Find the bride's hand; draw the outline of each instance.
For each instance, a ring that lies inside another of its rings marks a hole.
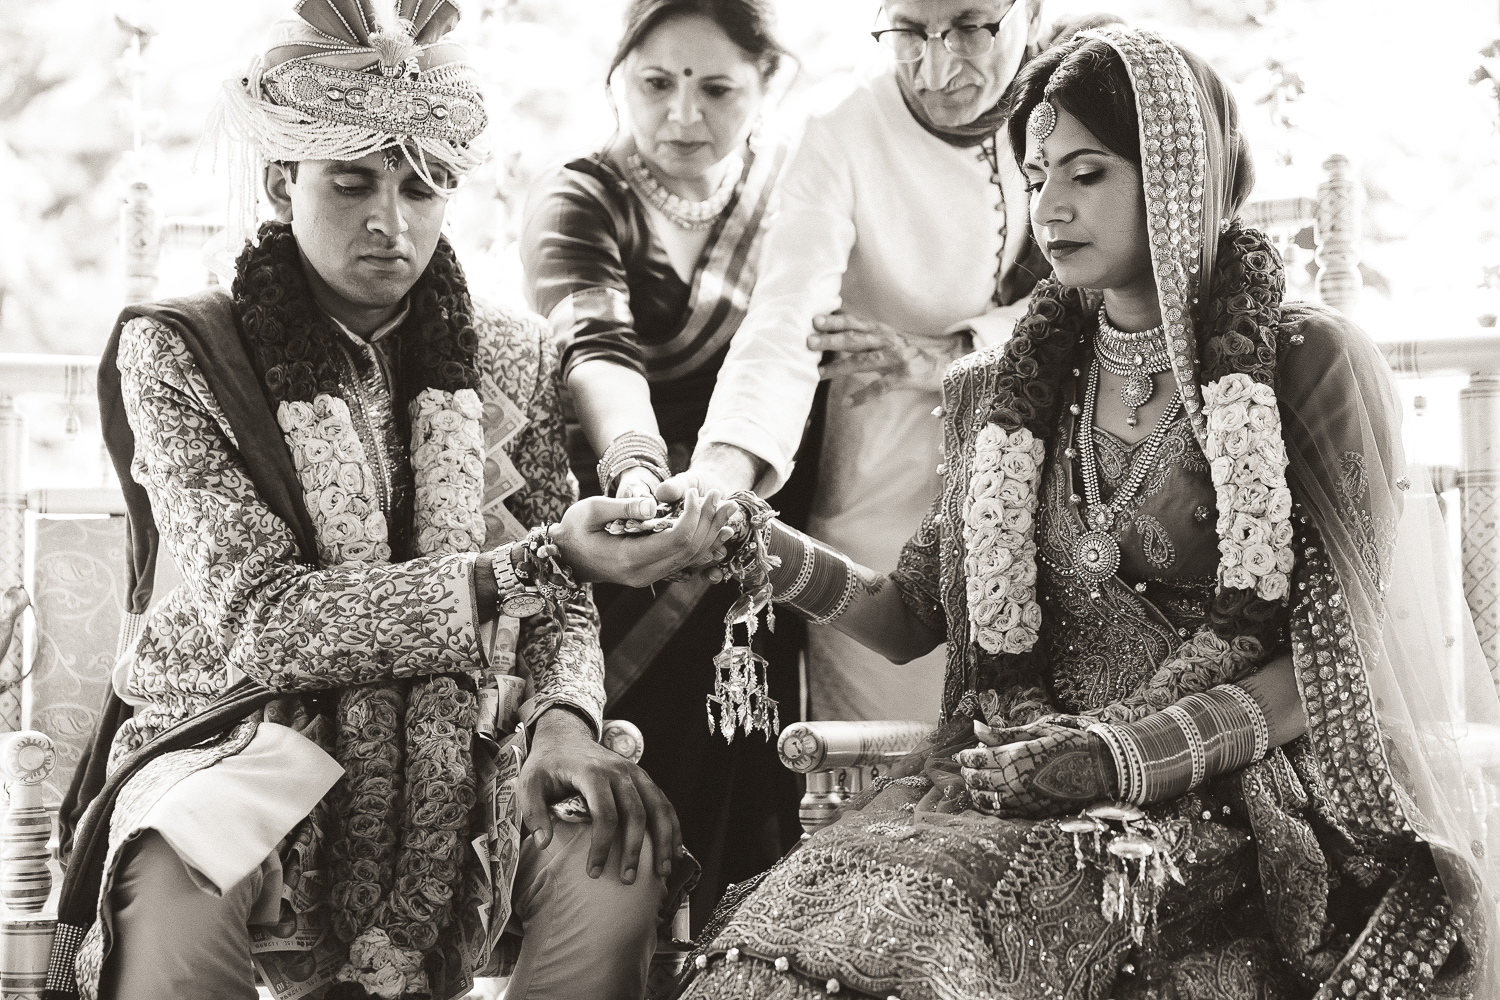
[[[717,492],[711,491],[704,497],[690,491],[685,498],[682,511],[673,526],[660,532],[640,535],[614,535],[605,530],[606,525],[618,519],[647,519],[655,514],[656,502],[653,498],[588,498],[572,504],[550,536],[564,561],[583,582],[609,582],[635,587],[647,586],[684,568],[723,559],[725,543],[733,533],[728,520],[739,509],[737,503],[722,500]]]
[[[1038,818],[1075,811],[1097,801],[1114,798],[1117,786],[1111,754],[1101,739],[1080,729],[1042,721],[1032,726],[1003,731],[1001,745],[983,746],[959,752],[955,757],[977,809],[998,816]]]

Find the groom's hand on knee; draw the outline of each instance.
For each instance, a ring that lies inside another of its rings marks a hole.
[[[587,864],[590,878],[602,876],[611,852],[618,844],[621,882],[634,883],[645,838],[650,836],[658,875],[667,876],[681,850],[681,834],[674,808],[641,768],[597,743],[588,724],[570,709],[556,708],[544,713],[537,722],[531,752],[521,770],[518,790],[523,817],[533,829],[539,848],[550,843],[554,821],[547,804],[578,793],[587,804],[593,821]]]

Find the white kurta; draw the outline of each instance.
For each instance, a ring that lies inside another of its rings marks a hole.
[[[925,131],[907,110],[890,69],[856,83],[808,121],[800,146],[782,182],[780,210],[767,231],[761,273],[747,314],[720,373],[699,443],[735,444],[770,463],[775,487],[788,476],[817,384],[819,355],[805,347],[814,316],[840,309],[920,337],[945,338],[970,327],[984,345],[1009,334],[1011,322],[984,322],[994,294],[1004,229],[1004,264],[1011,265],[1023,248],[1028,224],[1024,183],[1001,134],[998,187],[981,148],[955,148]],[[869,377],[840,378],[831,385],[818,488],[810,532],[875,570],[889,571],[940,489],[939,422],[931,415],[940,398],[937,389],[898,389],[855,404],[850,397]],[[941,649],[910,664],[895,666],[830,628],[812,627],[809,672],[812,712],[818,718],[935,720],[943,667]]]

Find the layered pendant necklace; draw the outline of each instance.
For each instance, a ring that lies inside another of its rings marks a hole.
[[[631,152],[625,159],[626,173],[633,187],[649,204],[660,212],[676,227],[689,231],[700,231],[710,228],[722,213],[732,198],[742,172],[742,163],[737,156],[728,163],[719,186],[710,197],[702,201],[691,201],[671,192],[652,174],[638,152]]]
[[[1098,315],[1098,336],[1096,342],[1098,363],[1104,370],[1125,380],[1120,389],[1121,400],[1128,410],[1127,424],[1134,428],[1138,423],[1137,411],[1151,400],[1155,391],[1153,376],[1171,369],[1171,359],[1161,326],[1138,332],[1124,332],[1113,327],[1108,321],[1105,307],[1101,304]]]
[[[1120,514],[1140,490],[1160,451],[1170,428],[1183,408],[1180,395],[1175,389],[1164,412],[1146,441],[1137,450],[1125,480],[1115,492],[1108,504],[1102,502],[1097,458],[1094,443],[1094,427],[1101,362],[1097,357],[1090,367],[1083,405],[1075,432],[1075,442],[1080,462],[1083,493],[1085,531],[1073,545],[1073,562],[1075,571],[1094,588],[1115,574],[1122,561],[1117,529]],[[1099,593],[1096,588],[1091,597],[1097,598]]]

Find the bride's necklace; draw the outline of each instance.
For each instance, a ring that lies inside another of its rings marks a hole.
[[[730,163],[719,186],[710,197],[702,201],[690,201],[671,192],[656,179],[637,152],[631,152],[625,159],[626,173],[636,191],[653,207],[663,214],[673,225],[688,231],[700,231],[710,228],[727,206],[733,195],[741,172]]]
[[[1183,407],[1180,395],[1175,389],[1164,412],[1146,441],[1137,451],[1125,480],[1106,505],[1101,498],[1098,467],[1094,443],[1094,424],[1097,406],[1097,394],[1101,362],[1097,358],[1091,365],[1082,409],[1075,432],[1075,440],[1080,462],[1083,490],[1085,533],[1073,544],[1074,569],[1093,587],[1112,577],[1121,565],[1121,551],[1115,530],[1118,516],[1141,488],[1165,440],[1169,429]]]
[[[1161,326],[1139,332],[1124,332],[1113,327],[1108,321],[1105,307],[1101,304],[1098,315],[1097,358],[1104,370],[1125,379],[1120,389],[1121,400],[1128,409],[1127,424],[1132,427],[1138,424],[1137,410],[1151,400],[1155,391],[1153,376],[1171,369],[1171,359]]]

